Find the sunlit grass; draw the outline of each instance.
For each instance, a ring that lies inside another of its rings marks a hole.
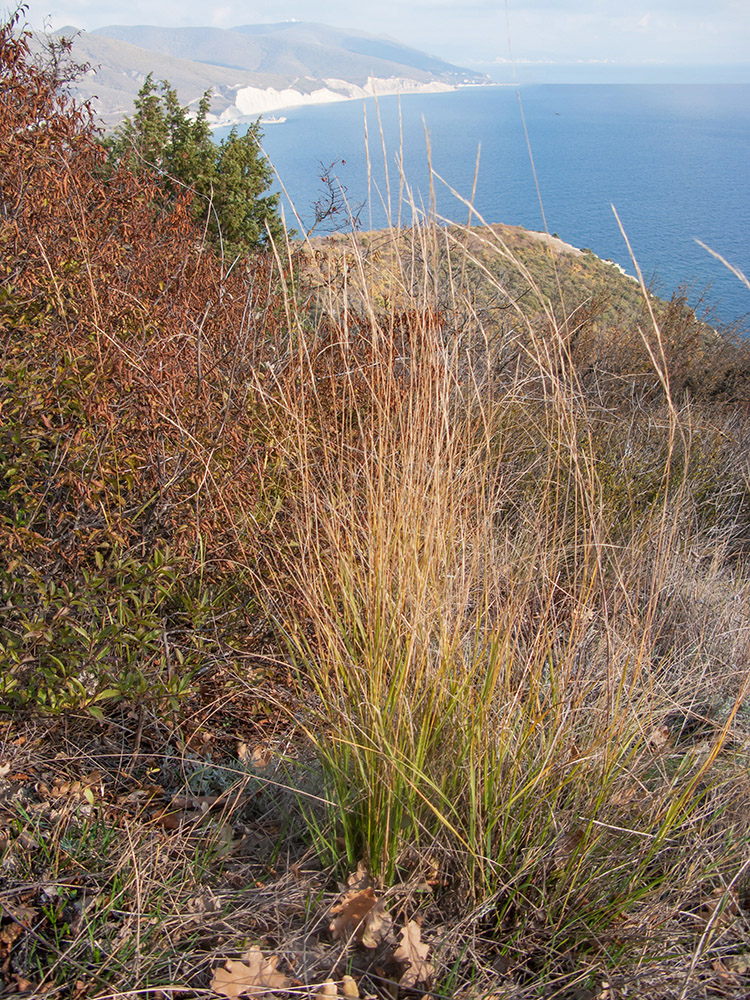
[[[729,511],[738,484],[715,482],[717,496],[705,497],[704,441],[711,423],[670,394],[666,336],[656,318],[641,336],[654,385],[647,408],[629,408],[609,387],[591,392],[570,347],[570,325],[550,307],[540,322],[516,307],[513,322],[490,336],[479,321],[452,329],[449,318],[470,313],[471,292],[454,279],[441,287],[435,261],[461,262],[468,235],[427,224],[393,236],[385,311],[382,274],[357,238],[342,242],[333,266],[344,270],[343,286],[317,300],[324,321],[312,327],[289,305],[296,346],[266,399],[269,411],[285,424],[284,454],[289,478],[286,545],[273,552],[264,577],[268,606],[303,685],[316,693],[303,725],[323,767],[330,804],[329,826],[314,825],[324,855],[366,862],[387,884],[420,873],[452,891],[519,948],[526,935],[546,945],[548,971],[565,951],[613,939],[641,913],[658,911],[664,921],[693,906],[708,885],[723,885],[746,857],[746,810],[726,816],[724,800],[742,766],[730,738],[748,681],[736,660],[716,671],[707,647],[682,645],[677,579],[695,579],[696,554],[712,546],[716,557],[696,575],[706,589],[720,588],[726,540],[697,510],[707,503]],[[700,740],[681,737],[682,721],[707,713]],[[737,599],[748,600],[747,579],[734,573]],[[748,643],[748,623],[729,642]],[[513,259],[501,241],[496,252]],[[467,273],[458,265],[442,274]]]

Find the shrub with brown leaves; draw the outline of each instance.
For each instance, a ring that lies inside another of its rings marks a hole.
[[[0,543],[11,558],[0,587],[11,621],[0,642],[15,661],[37,662],[39,634],[29,649],[29,621],[38,634],[49,625],[39,608],[50,603],[48,581],[64,582],[81,605],[81,573],[106,570],[116,552],[133,578],[132,559],[147,559],[166,547],[174,560],[199,558],[206,578],[224,579],[238,553],[252,550],[260,466],[267,470],[264,438],[255,416],[250,377],[277,340],[281,282],[270,255],[256,255],[228,270],[194,223],[188,195],[166,208],[153,182],[124,170],[105,172],[97,125],[89,107],[77,105],[64,88],[73,73],[65,43],[53,46],[46,61],[34,58],[18,12],[0,27]],[[78,624],[85,631],[91,627],[85,614]],[[105,578],[100,589],[105,593],[113,583]]]

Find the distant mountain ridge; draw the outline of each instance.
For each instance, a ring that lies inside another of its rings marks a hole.
[[[281,22],[276,24],[242,25],[230,29],[208,28],[163,28],[151,26],[109,26],[95,30],[92,34],[101,35],[162,54],[225,67],[272,74],[287,78],[299,75],[320,79],[336,77],[361,85],[370,77],[409,76],[423,83],[439,77],[443,82],[457,83],[469,78],[480,79],[481,75],[405,46],[393,40],[335,28],[311,22]]]
[[[195,105],[205,90],[213,90],[212,117],[219,125],[284,107],[400,92],[440,90],[492,82],[488,76],[451,64],[393,40],[309,22],[284,22],[275,24],[244,25],[229,29],[114,25],[82,33],[73,28],[60,29],[55,34],[73,38],[73,57],[91,65],[91,69],[77,84],[78,97],[92,99],[106,125],[114,125],[132,110],[133,100],[149,71],[158,79],[168,79],[185,105]]]

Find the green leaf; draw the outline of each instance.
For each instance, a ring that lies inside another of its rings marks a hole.
[[[112,688],[108,688],[98,693],[95,697],[95,701],[101,701],[109,699],[116,698],[120,697],[121,693],[119,689]]]

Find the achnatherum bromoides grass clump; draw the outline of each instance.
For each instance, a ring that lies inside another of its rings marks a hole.
[[[314,324],[291,299],[287,317],[294,337],[287,360],[263,386],[288,474],[287,545],[274,552],[265,575],[267,600],[304,684],[315,691],[305,725],[323,769],[331,806],[328,826],[318,826],[321,848],[354,864],[362,858],[387,882],[426,873],[466,933],[501,930],[508,950],[543,942],[550,969],[571,948],[621,947],[629,938],[655,938],[666,920],[697,911],[713,889],[739,891],[747,862],[748,786],[737,733],[747,687],[744,671],[750,640],[747,578],[727,556],[747,489],[747,471],[714,478],[707,490],[705,453],[718,421],[671,394],[664,341],[657,317],[643,333],[642,353],[652,372],[650,391],[584,383],[572,356],[569,320],[526,318],[512,300],[494,330],[480,322],[464,283],[467,251],[454,231],[428,224],[393,234],[376,270],[362,241],[346,242],[318,290]],[[488,230],[498,255],[513,263],[507,247]]]

